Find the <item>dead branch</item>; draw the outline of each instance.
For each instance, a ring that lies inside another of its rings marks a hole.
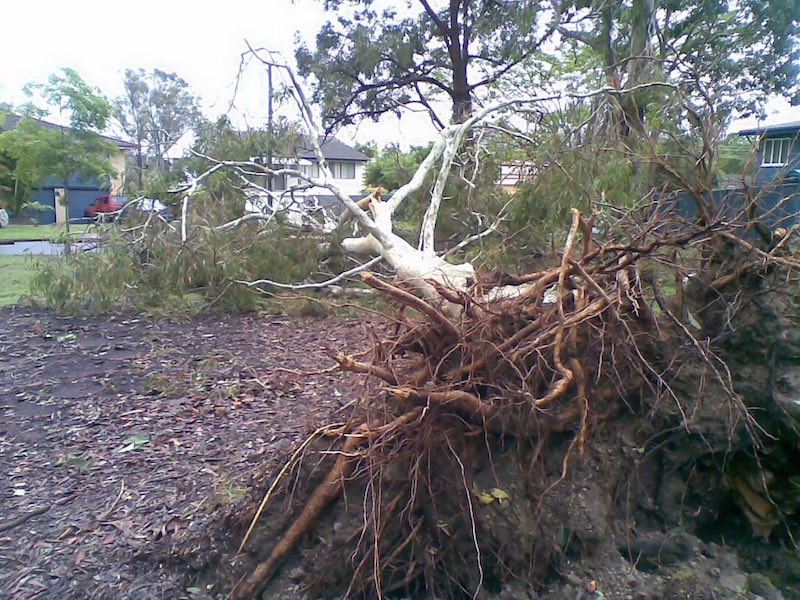
[[[340,351],[335,358],[339,366],[342,370],[376,376],[392,385],[397,385],[397,380],[393,373],[387,369],[378,365],[359,362],[354,360]]]

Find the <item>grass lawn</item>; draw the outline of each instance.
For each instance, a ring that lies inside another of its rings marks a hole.
[[[0,308],[9,305],[17,303],[21,296],[28,293],[30,281],[34,274],[34,262],[30,257],[13,255],[11,256],[0,255]]]
[[[52,240],[57,238],[65,232],[64,226],[60,224],[34,225],[13,224],[5,228],[0,229],[0,242],[4,241],[25,240]],[[87,224],[72,224],[70,228],[71,233],[82,233],[91,225]]]

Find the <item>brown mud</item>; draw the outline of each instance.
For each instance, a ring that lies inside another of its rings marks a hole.
[[[304,377],[299,372],[320,371],[332,363],[325,350],[358,349],[363,342],[361,326],[344,320],[217,315],[179,323],[137,316],[62,318],[51,312],[19,307],[0,312],[0,598],[176,598],[188,595],[193,577],[184,569],[174,569],[150,555],[175,539],[193,542],[211,522],[247,495],[253,474],[262,477],[323,420],[328,420],[359,391],[361,384],[348,374],[326,373]]]

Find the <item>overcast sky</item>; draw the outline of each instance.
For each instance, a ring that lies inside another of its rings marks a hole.
[[[124,69],[129,68],[159,69],[180,74],[201,98],[204,112],[211,117],[227,112],[232,99],[242,53],[246,51],[245,39],[254,46],[275,49],[293,61],[295,35],[310,43],[327,17],[316,0],[226,0],[222,2],[192,2],[185,0],[72,0],[15,0],[3,3],[0,41],[0,101],[17,104],[24,100],[20,90],[27,82],[42,81],[61,67],[73,67],[89,83],[100,88],[107,97],[121,94]],[[370,123],[342,132],[339,137],[345,142],[377,140],[380,145],[394,141],[404,144],[425,144],[434,133],[421,119],[399,121],[396,117],[388,117],[378,126]],[[266,120],[266,75],[262,66],[253,63],[246,71],[235,100],[235,107],[230,116],[240,124],[262,125]]]
[[[277,49],[292,61],[295,35],[310,43],[327,17],[316,0],[226,0],[222,2],[191,2],[187,0],[11,0],[3,3],[0,41],[0,100],[16,104],[22,101],[21,87],[30,81],[43,81],[60,67],[72,67],[111,98],[121,93],[124,69],[129,68],[159,69],[179,73],[201,98],[204,111],[210,118],[226,112],[232,99],[241,55],[246,49],[245,38],[255,47]],[[346,142],[375,140],[381,145],[391,142],[418,145],[430,140],[433,134],[425,118],[399,120],[390,115],[378,126],[370,122],[343,132],[338,136]],[[266,119],[266,76],[262,67],[253,63],[245,73],[231,116],[238,124],[262,125]],[[776,102],[770,105],[770,121],[800,118],[798,110],[789,110],[786,103]]]

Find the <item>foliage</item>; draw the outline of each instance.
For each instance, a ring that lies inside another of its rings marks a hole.
[[[372,0],[324,0],[325,9],[336,13],[336,19],[328,22],[319,32],[314,49],[300,45],[296,53],[300,75],[316,77],[314,100],[321,105],[326,126],[348,124],[365,117],[377,120],[383,113],[396,112],[408,105],[421,105],[440,125],[448,120],[437,116],[431,101],[442,95],[452,104],[452,119],[458,123],[471,113],[474,94],[499,80],[513,66],[533,54],[550,32],[544,19],[539,18],[544,11],[537,0],[525,0],[521,2],[498,2],[494,0],[454,0],[448,3],[432,3],[427,0],[410,1],[404,10],[391,6],[380,10]]]
[[[617,89],[629,89],[654,81],[690,83],[685,89],[691,97],[696,117],[709,110],[718,111],[724,118],[733,110],[753,111],[771,93],[777,93],[795,101],[800,100],[800,85],[797,78],[800,49],[797,40],[800,17],[795,0],[782,0],[766,3],[757,0],[698,2],[684,0],[583,0],[562,2],[559,29],[566,42],[558,51],[565,54],[575,49],[583,53],[583,80],[600,78]],[[638,128],[642,117],[652,103],[663,106],[663,94],[656,89],[636,91],[621,102],[621,127]],[[684,118],[693,118],[692,114],[684,112]],[[555,60],[562,54],[554,53]]]
[[[398,145],[388,145],[381,151],[375,154],[372,160],[365,166],[365,182],[367,186],[381,187],[389,191],[394,191],[410,180],[414,173],[430,150],[431,145],[424,147],[416,147],[407,152],[402,152]]]
[[[758,165],[758,157],[757,146],[750,140],[738,135],[734,135],[724,141],[717,149],[719,157],[719,171],[720,175],[736,176],[749,175],[754,175]]]
[[[560,3],[558,30],[565,43],[541,52],[514,71],[502,84],[505,94],[518,95],[522,89],[533,95],[543,86],[580,92],[606,86],[620,91],[552,104],[524,126],[525,142],[518,145],[509,158],[528,162],[536,175],[520,186],[505,229],[512,240],[533,238],[541,247],[548,242],[548,233],[564,231],[571,207],[602,212],[614,207],[630,207],[655,191],[684,190],[696,197],[733,175],[753,174],[752,147],[742,139],[725,140],[725,129],[732,114],[753,110],[766,93],[778,92],[792,99],[797,93],[797,15],[795,2],[758,3],[749,1],[738,3],[643,0],[604,2],[586,1]],[[514,261],[513,242],[501,245],[505,260]],[[663,82],[669,85],[646,87]]]
[[[201,120],[197,128],[197,138],[193,149],[199,155],[186,164],[193,167],[191,172],[201,172],[212,163],[203,157],[221,160],[248,160],[252,158],[265,158],[270,152],[275,155],[287,153],[287,149],[292,149],[300,139],[290,122],[281,120],[274,124],[271,131],[267,128],[251,128],[244,130],[237,130],[225,115],[215,121]]]
[[[22,210],[26,200],[32,191],[29,185],[15,177],[16,160],[6,152],[0,150],[0,208],[4,208],[10,211],[13,215],[18,216]],[[0,122],[3,118],[2,113],[0,115]]]
[[[16,190],[29,190],[49,177],[65,186],[75,176],[107,184],[115,172],[108,158],[116,149],[115,145],[98,134],[106,127],[111,112],[111,106],[101,94],[85,82],[76,71],[66,68],[51,76],[46,84],[28,84],[26,91],[32,99],[36,91],[51,110],[56,111],[67,120],[69,126],[52,126],[32,116],[23,116],[14,128],[0,134],[0,154],[8,157]],[[14,193],[15,208],[18,212],[26,197],[18,191]],[[47,111],[37,108],[32,104],[26,108],[27,115],[41,115]]]
[[[371,159],[376,157],[380,153],[376,142],[371,141],[366,143],[355,143],[355,149]]]
[[[264,278],[291,282],[309,277],[315,271],[320,257],[319,242],[312,238],[295,236],[293,231],[278,224],[265,228],[253,222],[222,232],[213,232],[205,223],[215,223],[225,218],[225,209],[206,195],[198,194],[193,197],[194,208],[203,218],[191,218],[191,235],[187,244],[182,244],[179,235],[163,223],[153,223],[144,231],[140,228],[142,216],[132,215],[124,220],[124,228],[115,228],[109,233],[103,251],[72,254],[40,265],[33,282],[33,290],[39,294],[47,305],[64,312],[103,311],[122,309],[184,311],[195,311],[210,307],[231,310],[252,310],[260,305],[262,296],[254,289],[234,282]],[[135,233],[123,233],[131,227]]]
[[[194,127],[200,117],[197,98],[190,92],[187,82],[176,74],[154,69],[150,71],[126,69],[124,81],[124,94],[114,101],[114,117],[130,141],[137,145],[136,154],[135,176],[130,183],[136,185],[136,192],[145,189],[145,171],[154,171],[158,179],[167,169],[165,155],[169,148],[186,132]]]
[[[503,157],[499,154],[495,155],[496,148],[492,147],[485,155],[479,169],[470,170],[474,165],[466,154],[458,169],[451,174],[445,188],[444,198],[437,223],[437,239],[444,249],[455,244],[466,235],[477,233],[494,217],[507,198],[497,185],[498,163]],[[369,187],[381,187],[387,197],[410,180],[414,173],[430,151],[432,144],[424,147],[415,147],[404,153],[397,145],[388,145],[367,164],[365,171],[365,184]],[[398,211],[395,226],[399,234],[412,244],[416,244],[422,217],[427,208],[435,176],[431,172],[422,188],[409,199]],[[469,186],[465,182],[467,178],[472,182]]]
[[[278,120],[271,128],[239,130],[235,128],[227,117],[223,116],[216,121],[200,120],[197,129],[197,137],[193,149],[195,154],[181,163],[180,168],[193,176],[198,176],[214,166],[217,160],[240,161],[252,161],[265,165],[272,161],[277,161],[277,157],[285,158],[291,156],[301,139],[292,123],[285,120]],[[204,188],[219,205],[224,206],[230,219],[243,215],[245,198],[241,188],[243,183],[240,177],[229,170],[223,169],[212,174],[203,181]],[[254,176],[250,177],[252,182],[265,188],[271,186],[267,176]]]

